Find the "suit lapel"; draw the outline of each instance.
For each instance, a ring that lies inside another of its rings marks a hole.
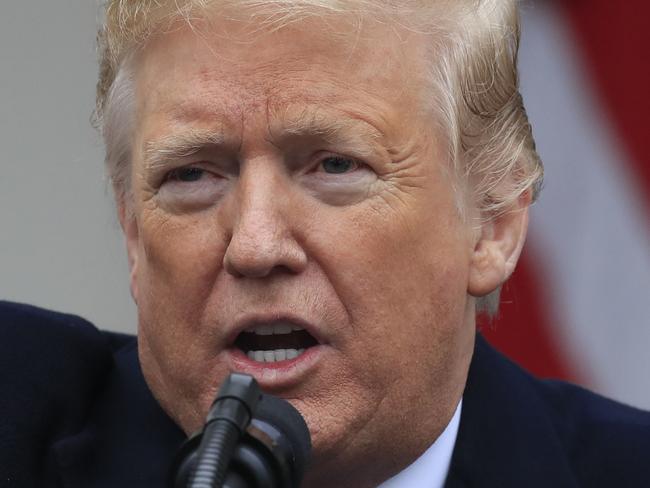
[[[533,378],[495,351],[478,334],[473,358],[463,399],[463,407],[458,435],[446,488],[494,487],[505,488],[565,488],[576,487],[577,483],[567,463],[567,458],[560,439],[547,411],[549,407],[539,395]]]

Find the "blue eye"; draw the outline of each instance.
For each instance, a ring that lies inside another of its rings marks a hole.
[[[172,180],[183,182],[192,182],[199,181],[204,175],[205,171],[199,168],[190,167],[186,168],[182,168],[172,171],[169,175],[167,179]]]
[[[356,164],[354,160],[348,158],[332,156],[324,159],[321,164],[322,167],[325,172],[331,174],[341,174],[346,173],[355,168]]]

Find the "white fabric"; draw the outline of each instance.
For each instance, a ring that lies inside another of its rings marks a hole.
[[[452,456],[458,433],[462,403],[461,399],[451,420],[443,432],[438,438],[417,460],[395,476],[381,484],[378,488],[442,488],[444,484],[449,471]]]

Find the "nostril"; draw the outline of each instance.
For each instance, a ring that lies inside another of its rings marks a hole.
[[[253,241],[241,242],[240,236],[234,236],[227,248],[223,260],[224,269],[230,274],[237,277],[263,278],[275,273],[297,273],[303,270],[307,261],[306,253],[298,243],[291,238],[274,237],[272,241]]]

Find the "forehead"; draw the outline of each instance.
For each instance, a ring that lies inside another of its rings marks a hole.
[[[278,115],[297,105],[356,105],[363,112],[363,103],[380,106],[403,106],[406,99],[413,99],[421,95],[426,75],[423,37],[370,19],[355,24],[343,17],[335,19],[306,19],[275,30],[267,30],[263,27],[239,20],[213,16],[192,23],[179,22],[172,30],[152,39],[137,61],[136,90],[139,113],[166,113],[178,118],[222,117],[226,114],[242,117],[247,113],[263,110]],[[409,108],[421,110],[424,104],[411,104]],[[369,113],[380,107],[367,107]]]

